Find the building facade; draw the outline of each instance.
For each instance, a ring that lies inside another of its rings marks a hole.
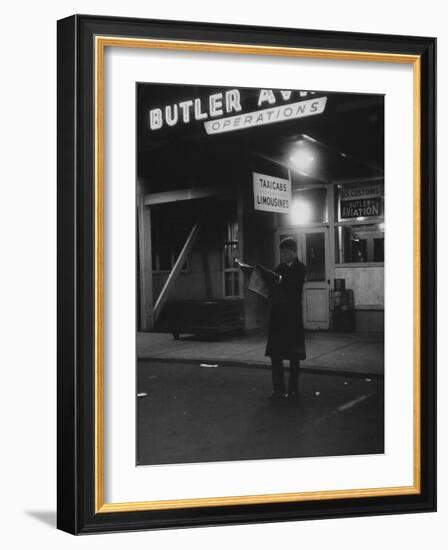
[[[307,279],[304,287],[303,310],[305,328],[312,330],[384,331],[384,143],[383,132],[384,100],[382,96],[295,91],[220,89],[204,87],[140,84],[138,90],[137,212],[138,216],[138,296],[139,330],[183,332],[191,321],[196,332],[221,324],[222,330],[264,330],[267,320],[267,301],[248,289],[249,282],[236,263],[236,259],[252,265],[260,264],[273,268],[279,263],[279,243],[283,238],[292,236],[297,242],[299,259],[307,266]]]

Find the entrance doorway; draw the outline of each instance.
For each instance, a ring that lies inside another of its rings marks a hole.
[[[329,270],[329,252],[328,227],[288,229],[277,232],[276,260],[279,264],[279,244],[285,237],[293,237],[297,243],[299,260],[306,265],[307,271],[306,281],[303,290],[303,319],[305,328],[313,330],[325,330],[329,328],[329,287],[330,283]]]

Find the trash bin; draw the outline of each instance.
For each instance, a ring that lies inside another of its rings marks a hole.
[[[341,278],[335,278],[334,281],[334,290],[337,291],[341,291],[345,290],[345,279]]]
[[[355,321],[354,298],[353,290],[349,289],[342,290],[330,290],[330,326],[333,331],[350,332],[355,331]],[[344,287],[345,285],[345,279],[344,281]]]

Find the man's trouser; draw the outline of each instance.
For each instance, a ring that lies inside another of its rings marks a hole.
[[[282,394],[285,393],[284,370],[282,357],[271,357],[272,367],[272,380],[274,393]],[[288,394],[298,394],[298,383],[300,360],[290,360],[290,370],[288,388]]]

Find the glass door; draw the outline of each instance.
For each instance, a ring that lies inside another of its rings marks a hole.
[[[300,231],[302,250],[302,254],[307,270],[307,275],[303,293],[303,309],[304,325],[306,329],[324,330],[329,328],[329,286],[330,282],[328,270],[328,228],[318,228],[316,229],[304,229]]]

